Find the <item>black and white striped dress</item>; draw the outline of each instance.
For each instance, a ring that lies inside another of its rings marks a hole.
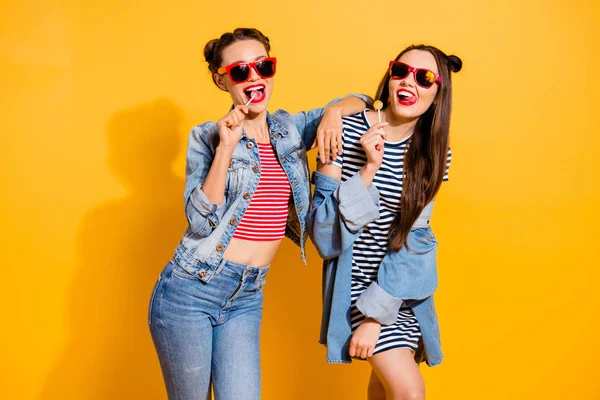
[[[373,181],[380,194],[380,218],[366,225],[362,233],[354,243],[353,248],[351,301],[352,332],[358,327],[365,317],[355,306],[357,298],[372,282],[377,280],[378,267],[388,249],[388,233],[390,226],[399,210],[403,175],[403,161],[409,138],[399,142],[385,142],[383,162]],[[343,118],[343,154],[332,163],[342,169],[342,182],[352,177],[366,164],[367,158],[360,141],[361,136],[370,128],[365,111]],[[395,325],[382,326],[381,334],[375,348],[374,354],[387,350],[400,347],[407,347],[416,352],[421,334],[418,322],[412,310],[408,306],[400,309]],[[452,157],[449,150],[446,173],[444,180],[448,179],[448,168]]]

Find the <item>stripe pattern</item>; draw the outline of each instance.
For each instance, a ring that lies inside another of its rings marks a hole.
[[[361,324],[365,317],[355,306],[357,298],[371,283],[377,280],[378,268],[388,249],[388,233],[395,216],[399,212],[402,189],[402,181],[404,173],[403,164],[410,137],[400,142],[385,142],[383,162],[373,181],[380,194],[380,218],[366,225],[362,233],[353,245],[351,298],[352,302],[351,317],[353,331]],[[342,169],[342,181],[352,178],[366,164],[367,158],[359,139],[370,127],[365,112],[349,116],[343,118],[343,154],[332,163]],[[418,322],[411,308],[403,306],[400,310],[395,324],[383,326],[374,354],[395,348],[404,347],[416,351],[421,334]],[[452,154],[449,150],[444,180],[448,180],[448,171]]]
[[[234,233],[233,238],[255,241],[269,241],[280,240],[284,237],[288,215],[288,207],[291,194],[291,189],[287,175],[280,164],[270,143],[258,143],[261,171],[259,183],[248,207]]]

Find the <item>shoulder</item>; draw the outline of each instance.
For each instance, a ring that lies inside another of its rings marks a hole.
[[[283,130],[294,138],[300,140],[300,133],[296,124],[295,115],[283,109],[279,109],[269,115],[271,116],[267,119],[271,129]]]
[[[287,111],[283,109],[278,109],[271,115],[273,119],[278,120],[284,120],[290,118],[292,118],[292,114]]]
[[[344,141],[349,140],[359,140],[362,135],[370,128],[369,122],[366,115],[368,110],[364,110],[364,111],[354,114],[342,117],[342,124],[343,122],[342,132]]]
[[[219,134],[217,124],[216,122],[204,122],[206,123],[199,124],[193,127],[190,132],[188,137],[189,143],[203,143],[215,149],[218,144],[219,140]]]
[[[370,124],[368,114],[368,108],[358,113],[342,117],[343,127],[351,131],[355,131],[363,133],[370,128]]]
[[[354,114],[349,115],[342,117],[342,121],[345,123],[349,123],[351,124],[367,126],[369,125],[368,116],[369,112],[369,108]]]

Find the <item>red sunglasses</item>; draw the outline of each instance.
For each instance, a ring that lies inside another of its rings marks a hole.
[[[251,67],[253,68],[261,78],[270,78],[274,76],[276,71],[276,58],[273,57],[269,58],[264,58],[257,61],[247,63],[245,62],[234,63],[227,66],[221,67],[217,70],[217,74],[222,74],[227,73],[233,83],[240,84],[249,80]]]
[[[405,63],[397,61],[390,61],[389,66],[389,74],[392,79],[404,79],[412,72],[414,76],[416,84],[424,88],[429,88],[436,82],[441,85],[442,81],[442,77],[430,70],[421,68],[415,68]]]

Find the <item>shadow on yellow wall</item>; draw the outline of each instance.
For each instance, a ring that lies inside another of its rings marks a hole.
[[[172,101],[162,99],[118,112],[109,120],[107,129],[108,149],[107,163],[112,174],[127,190],[127,196],[98,204],[86,212],[79,225],[76,242],[77,268],[70,289],[66,311],[68,337],[66,345],[53,368],[49,372],[40,399],[46,400],[69,399],[165,399],[166,395],[158,362],[147,326],[147,310],[150,293],[159,273],[170,258],[186,226],[183,210],[183,180],[172,172],[172,166],[180,148],[182,112]],[[286,238],[273,263],[265,290],[265,308],[262,333],[263,399],[303,400],[312,393],[318,393],[318,399],[337,399],[350,398],[364,392],[368,374],[368,366],[329,365],[325,363],[325,349],[318,343],[321,303],[321,261],[311,244],[307,242],[310,265],[306,266],[301,262],[299,248]]]
[[[80,223],[77,238],[77,270],[71,284],[67,307],[68,339],[62,354],[50,373],[40,399],[158,399],[164,397],[163,383],[147,326],[147,306],[151,289],[162,267],[170,257],[184,228],[185,220],[182,216],[183,180],[171,172],[172,164],[179,150],[179,128],[182,118],[182,110],[169,100],[162,99],[118,112],[108,122],[108,164],[112,173],[128,190],[127,196],[99,204],[86,212]]]

